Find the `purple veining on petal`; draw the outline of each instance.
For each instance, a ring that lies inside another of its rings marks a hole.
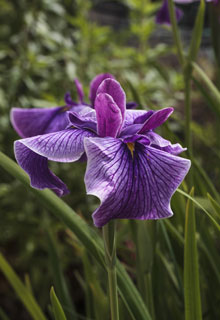
[[[121,111],[113,99],[109,94],[105,93],[100,93],[96,95],[95,104],[95,108],[97,119],[97,131],[99,136],[102,137],[110,136],[111,137],[116,137],[120,132],[123,123]]]
[[[159,24],[164,24],[171,25],[170,17],[169,15],[168,0],[164,0],[162,6],[158,11],[156,17],[156,23]],[[175,8],[176,17],[177,21],[180,21],[181,17],[182,19],[183,14],[182,10],[178,9],[180,8]]]
[[[190,161],[182,158],[171,155],[163,151],[135,142],[133,151],[124,143],[120,139],[110,138],[85,138],[85,148],[88,160],[87,168],[85,178],[87,193],[97,196],[101,200],[101,204],[93,214],[94,223],[97,227],[101,227],[107,223],[112,219],[154,219],[167,218],[173,214],[170,205],[170,201],[173,194],[188,172],[190,165]]]
[[[143,126],[139,132],[140,133],[144,133],[150,130],[152,130],[158,127],[164,123],[173,112],[175,110],[172,108],[165,108],[160,110],[159,110],[153,113],[145,122]]]
[[[60,130],[65,128],[68,123],[67,114],[66,116],[65,109],[67,107],[56,107],[54,108],[36,108],[30,109],[16,108],[12,108],[10,116],[11,123],[18,134],[23,138],[33,136],[47,132],[51,132]]]
[[[108,79],[110,78],[103,81],[102,82],[98,88],[97,93],[97,95],[101,93],[106,93],[110,95],[113,99],[121,111],[122,116],[122,120],[124,120],[125,113],[126,109],[126,96],[124,91],[121,86],[119,82],[113,79]]]
[[[15,156],[19,165],[29,174],[32,186],[39,189],[49,188],[54,190],[59,196],[61,196],[67,193],[67,189],[64,183],[48,169],[48,160],[60,162],[73,162],[83,158],[84,150],[84,138],[95,136],[95,134],[88,130],[72,129],[67,129],[62,131],[41,135],[15,141]]]
[[[78,81],[80,80],[76,79],[74,80],[77,91],[78,97],[81,104],[85,103],[84,102],[84,94],[82,84]]]
[[[50,133],[33,137],[22,139],[18,141],[30,149],[38,154],[47,158],[50,160],[61,162],[72,162],[76,161],[81,157],[84,152],[84,146],[83,141],[85,137],[96,136],[93,132],[83,129],[70,128],[58,132]]]
[[[47,158],[43,157],[32,151],[19,141],[15,141],[15,153],[16,159],[21,168],[27,172],[30,178],[31,186],[38,189],[43,189],[47,188],[51,189],[59,196],[63,196],[69,192],[65,184],[56,176],[49,170],[48,166],[48,162]]]
[[[146,133],[146,136],[150,141],[152,147],[159,149],[174,155],[177,155],[187,150],[187,148],[182,148],[182,146],[181,145],[177,143],[175,144],[171,144],[171,142],[161,137],[161,136],[154,132],[151,131]]]
[[[114,76],[112,74],[108,73],[103,73],[98,75],[91,81],[90,86],[90,92],[89,96],[92,106],[94,106],[95,99],[97,94],[97,90],[99,86],[102,82],[103,81],[108,78],[114,79]]]

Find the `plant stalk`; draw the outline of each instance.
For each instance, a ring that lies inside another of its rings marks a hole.
[[[115,220],[111,221],[103,227],[103,236],[105,252],[105,258],[108,275],[109,294],[111,317],[112,320],[119,320],[118,296],[117,290],[117,286],[116,265],[116,252],[115,233],[116,225]]]
[[[177,50],[177,54],[179,59],[180,64],[183,68],[185,60],[183,52],[182,45],[179,32],[178,29],[176,17],[174,4],[173,0],[168,0],[168,2],[169,14],[172,27],[173,37],[175,45]]]

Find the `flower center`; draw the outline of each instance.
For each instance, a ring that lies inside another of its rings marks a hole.
[[[134,147],[134,143],[130,142],[129,143],[128,141],[127,146],[131,153],[133,159]]]

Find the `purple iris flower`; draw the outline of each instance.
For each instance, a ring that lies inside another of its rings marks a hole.
[[[78,160],[86,153],[88,162],[85,177],[87,193],[97,196],[101,201],[99,208],[93,213],[94,224],[99,227],[104,226],[110,219],[159,219],[171,216],[170,200],[173,194],[184,178],[190,168],[190,160],[176,156],[184,150],[179,144],[172,144],[153,131],[165,121],[173,111],[172,107],[157,111],[127,110],[125,93],[118,82],[111,78],[106,78],[96,89],[96,94],[93,100],[94,109],[91,108],[82,114],[72,111],[67,112],[69,123],[67,127],[63,130],[27,138],[15,141],[15,155],[18,163],[30,176],[32,186],[39,189],[49,188],[54,190],[60,197],[68,192],[66,185],[48,169],[48,160],[63,162],[73,162]]]
[[[171,25],[168,6],[168,0],[164,0],[161,7],[157,13],[156,18],[156,23],[159,24],[164,24]],[[175,3],[184,4],[189,4],[194,2],[198,2],[200,0],[174,0]],[[183,13],[181,9],[177,8],[175,8],[176,18],[178,22],[180,21],[183,15]],[[217,4],[219,0],[206,0],[206,2],[212,2],[215,4]]]

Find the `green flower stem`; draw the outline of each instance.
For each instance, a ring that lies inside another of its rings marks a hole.
[[[191,155],[192,155],[192,143],[191,124],[192,117],[191,104],[191,74],[186,73],[184,77],[185,81],[184,80],[185,84],[185,143]]]
[[[155,312],[154,303],[153,294],[152,277],[152,273],[150,272],[146,274],[145,279],[145,286],[147,291],[146,294],[146,300],[147,306],[149,310],[152,320],[156,319],[155,318]]]
[[[173,36],[175,45],[176,47],[179,60],[180,63],[183,68],[185,61],[183,52],[182,45],[178,29],[174,5],[173,0],[168,0],[168,4],[170,19],[172,27]]]
[[[209,5],[209,18],[211,30],[212,43],[215,56],[216,60],[216,67],[217,81],[217,85],[220,90],[220,40],[219,36],[216,36],[218,33],[220,26],[219,15],[220,17],[220,3],[213,5],[215,4],[211,3]]]
[[[119,320],[118,296],[117,289],[117,284],[116,267],[115,269],[116,263],[116,253],[115,232],[116,225],[115,220],[111,221],[103,227],[103,236],[105,252],[105,257],[107,270],[108,274],[109,294],[110,303],[111,317],[112,320]]]
[[[206,74],[201,68],[199,65],[194,62],[192,64],[193,70],[195,74],[204,85],[207,90],[211,96],[218,106],[218,107],[220,111],[220,92],[217,88],[209,78]]]
[[[141,295],[146,304],[151,316],[152,320],[156,319],[155,318],[155,312],[153,295],[152,276],[152,271],[154,259],[155,245],[155,231],[156,225],[155,221],[132,221],[131,219],[130,224],[133,240],[135,244],[136,250],[136,271],[138,288]],[[143,243],[145,244],[143,247]]]

